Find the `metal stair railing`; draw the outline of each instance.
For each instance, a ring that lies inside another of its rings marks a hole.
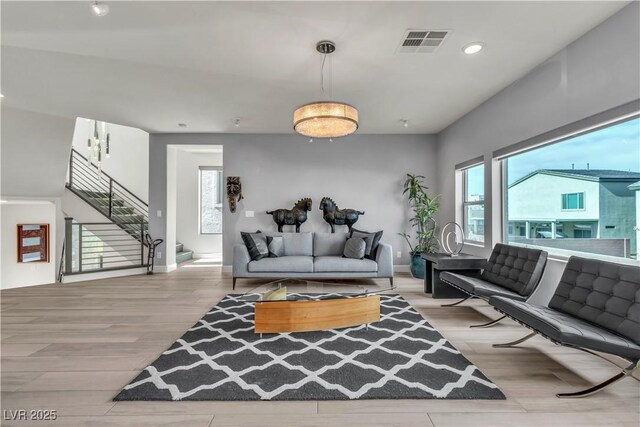
[[[133,237],[144,243],[143,233],[148,226],[148,205],[137,196],[105,172],[99,172],[97,166],[76,150],[72,148],[69,164],[69,175],[66,187],[79,197],[104,215]]]
[[[122,229],[117,223],[77,223],[70,217],[66,217],[65,225],[64,276],[69,275],[93,272],[99,272],[132,268],[146,267],[145,238],[146,226],[140,223],[140,233],[137,239],[133,237],[129,231]]]

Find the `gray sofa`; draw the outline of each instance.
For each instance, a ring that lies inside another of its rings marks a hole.
[[[375,259],[354,259],[342,257],[347,237],[344,233],[275,233],[264,233],[268,236],[283,236],[284,246],[284,257],[268,258],[252,261],[247,248],[244,244],[238,244],[234,246],[233,260],[233,290],[238,278],[271,278],[275,279],[286,278],[331,279],[366,278],[388,278],[393,286],[393,266],[392,249],[390,245],[380,242],[375,254]]]

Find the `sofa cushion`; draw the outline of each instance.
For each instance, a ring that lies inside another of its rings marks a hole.
[[[313,252],[314,256],[341,256],[344,250],[347,237],[348,237],[347,233],[314,233],[313,242]]]
[[[283,256],[285,257],[269,258],[265,258],[255,261],[248,262],[248,271],[254,273],[260,272],[261,273],[309,273],[313,272],[313,258],[310,256]]]
[[[363,259],[365,255],[366,243],[364,239],[357,237],[353,237],[346,240],[345,248],[343,253],[343,257],[347,258],[356,259]]]
[[[625,337],[640,345],[640,269],[636,266],[624,265],[608,262],[576,257],[571,257],[566,266],[557,288],[549,304],[551,308],[599,326],[617,334]]]
[[[373,273],[377,272],[378,266],[376,262],[368,259],[359,259],[345,258],[338,256],[327,256],[323,257],[316,257],[314,261],[313,268],[313,272],[360,272]]]
[[[313,256],[313,242],[312,233],[309,232],[305,233],[283,233],[282,235],[284,243],[284,256]]]
[[[267,242],[269,253],[269,257],[280,257],[284,255],[284,240],[282,236],[267,236]]]
[[[487,299],[492,296],[504,296],[506,297],[524,301],[527,297],[522,296],[519,294],[502,287],[483,280],[477,277],[473,277],[451,272],[444,271],[440,273],[440,279],[445,282],[451,284],[456,287],[471,295]]]
[[[353,228],[350,233],[350,237],[359,237],[364,239],[366,243],[365,258],[373,260],[375,259],[378,245],[384,231],[373,232],[369,232],[360,230]]]
[[[258,260],[268,256],[269,252],[265,234],[258,231],[254,233],[241,232],[241,236],[243,241],[249,252],[250,256],[252,260]]]
[[[602,328],[565,313],[546,307],[515,300],[504,297],[491,297],[488,302],[499,311],[520,321],[554,341],[571,347],[584,348],[616,355],[634,360],[640,359],[640,345],[625,337],[609,332]]]

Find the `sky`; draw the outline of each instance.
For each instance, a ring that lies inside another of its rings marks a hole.
[[[509,157],[507,161],[507,182],[510,184],[529,173],[539,169],[572,169],[572,163],[576,169],[586,169],[589,162],[589,169],[607,169],[640,172],[640,117],[625,122],[554,144],[517,155]],[[474,195],[483,194],[483,166],[468,169],[468,194]]]
[[[587,169],[587,162],[590,169],[607,169],[640,172],[640,119],[636,118],[628,121],[542,148],[508,158],[507,179],[508,185],[536,169],[572,169],[572,163],[576,169]]]

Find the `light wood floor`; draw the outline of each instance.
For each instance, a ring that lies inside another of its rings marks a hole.
[[[556,346],[541,338],[534,338],[518,349],[493,349],[490,344],[516,339],[527,334],[523,328],[509,321],[489,329],[472,330],[467,325],[485,321],[496,314],[484,304],[451,308],[438,307],[444,300],[434,300],[421,292],[421,282],[406,275],[396,278],[399,292],[469,359],[503,390],[507,397],[506,401],[404,400],[261,402],[114,402],[112,398],[145,367],[155,359],[231,289],[231,279],[217,268],[200,263],[190,263],[171,273],[110,279],[63,285],[50,285],[1,291],[2,348],[1,382],[3,419],[9,410],[56,409],[59,418],[49,424],[60,426],[240,426],[538,426],[640,426],[640,383],[628,378],[593,397],[571,400],[556,399],[554,393],[583,387],[613,375],[615,369],[594,356]],[[17,422],[2,419],[2,425],[50,425],[43,421]],[[251,281],[238,282],[238,290],[249,289]]]

